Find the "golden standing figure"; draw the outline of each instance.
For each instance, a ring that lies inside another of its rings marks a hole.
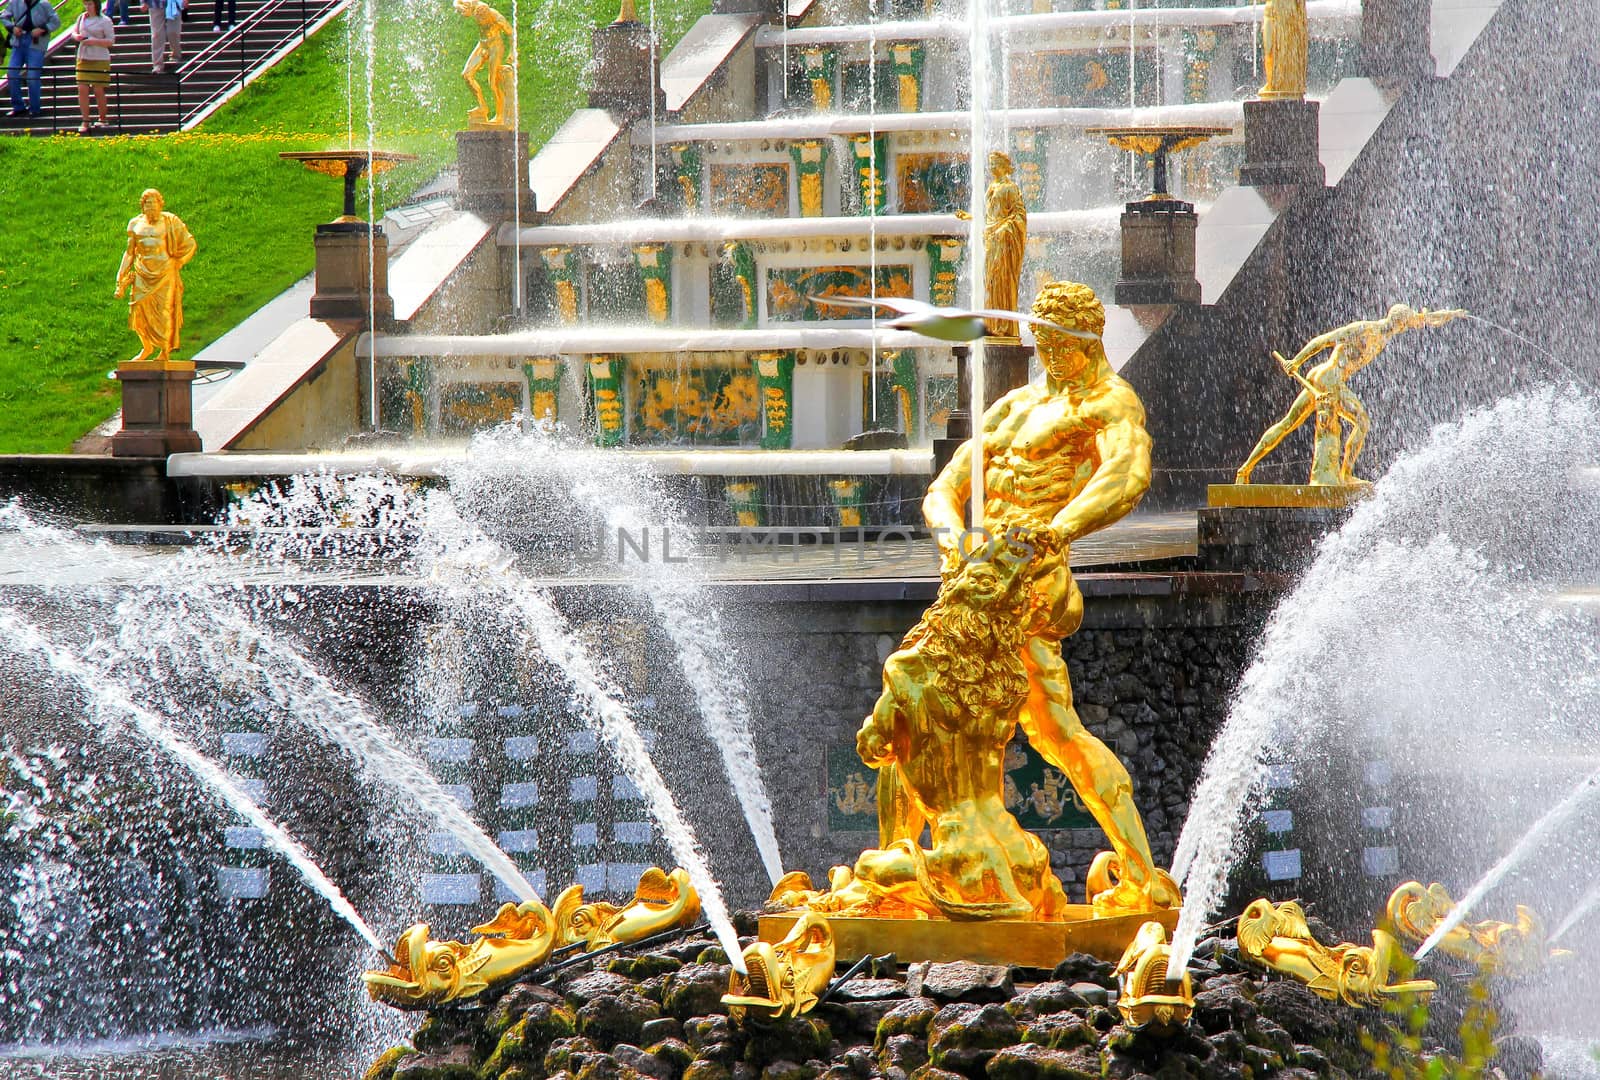
[[[988,159],[991,179],[986,191],[983,230],[985,250],[984,284],[985,288],[985,307],[996,310],[1016,311],[1022,268],[1027,241],[1027,211],[1023,193],[1012,177],[1014,164],[1005,152],[993,152]],[[987,319],[988,338],[999,343],[1016,343],[1019,339],[1017,322],[1010,320]],[[957,216],[966,220],[970,215],[958,211]]]
[[[970,490],[971,445],[959,449],[929,490],[923,511],[945,557],[938,599],[885,664],[882,695],[857,736],[861,759],[878,770],[879,848],[862,853],[854,868],[835,867],[828,891],[814,892],[801,874],[784,879],[772,897],[781,906],[800,904],[822,911],[908,917],[1062,919],[1067,901],[1042,843],[1005,810],[1004,754],[1019,722],[1036,751],[1066,776],[1115,849],[1095,862],[1101,890],[1090,898],[1099,916],[1172,908],[1181,898],[1172,877],[1154,866],[1126,767],[1083,726],[1075,710],[1060,642],[1082,622],[1083,602],[1066,563],[1070,543],[1130,513],[1150,483],[1150,447],[1142,406],[1132,388],[1112,372],[1099,339],[1105,310],[1090,288],[1060,281],[1041,289],[1032,313],[1054,325],[1035,330],[1047,382],[1013,390],[987,410],[981,432],[987,498],[983,524],[1005,541],[988,561],[962,558],[963,509]],[[919,846],[923,826],[931,827],[931,849]]]
[[[1309,483],[1314,486],[1348,486],[1368,483],[1355,477],[1353,469],[1371,425],[1362,403],[1347,387],[1349,377],[1372,362],[1394,336],[1411,329],[1441,326],[1467,313],[1463,310],[1417,311],[1404,304],[1394,304],[1382,319],[1354,322],[1312,339],[1289,361],[1274,353],[1281,368],[1304,387],[1286,414],[1265,432],[1236,476],[1236,484],[1249,484],[1253,467],[1294,431],[1315,415],[1313,460]],[[1331,349],[1330,357],[1302,376],[1299,369],[1318,353]],[[1347,438],[1343,432],[1345,423],[1352,428]]]
[[[1306,0],[1266,0],[1262,27],[1264,83],[1259,92],[1260,99],[1303,99],[1306,90],[1308,39]]]
[[[477,23],[480,37],[462,72],[462,77],[471,89],[477,104],[468,114],[469,125],[476,129],[509,129],[515,127],[515,118],[508,110],[513,94],[515,46],[510,23],[504,16],[482,0],[454,0],[454,10]],[[493,103],[492,116],[477,74],[486,67],[488,71],[489,88]]]
[[[127,227],[128,242],[118,273],[115,298],[130,295],[129,326],[140,338],[141,350],[131,362],[145,361],[153,356],[156,361],[166,362],[180,345],[183,291],[181,269],[196,253],[196,242],[181,218],[164,210],[164,199],[157,189],[147,189],[140,197],[141,213],[130,220]]]

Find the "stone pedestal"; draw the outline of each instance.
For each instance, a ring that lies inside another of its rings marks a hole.
[[[371,226],[364,222],[334,222],[317,226],[315,240],[315,291],[309,306],[310,317],[325,320],[360,320],[383,321],[393,318],[393,302],[387,290],[388,242],[380,226]]]
[[[1319,140],[1319,104],[1314,101],[1291,99],[1251,100],[1244,102],[1245,161],[1240,170],[1239,182],[1245,186],[1307,185],[1323,186],[1325,171],[1320,159]]]
[[[1192,204],[1180,200],[1155,198],[1127,204],[1120,220],[1122,235],[1122,273],[1114,288],[1114,303],[1124,306],[1157,305],[1200,302],[1201,289],[1195,275],[1195,238],[1198,220]]]
[[[1034,351],[1031,345],[985,342],[983,349],[984,365],[984,397],[983,406],[985,410],[1007,393],[1028,383],[1030,361]]]
[[[201,439],[192,426],[192,385],[196,376],[194,363],[187,361],[123,362],[114,373],[122,388],[122,429],[111,438],[111,454],[121,457],[165,457],[173,453],[201,451]]]
[[[1363,73],[1375,81],[1393,87],[1434,75],[1436,67],[1430,48],[1430,28],[1431,4],[1426,0],[1362,0],[1361,65]]]
[[[970,389],[971,385],[969,365],[970,350],[964,346],[957,346],[951,349],[956,368],[956,405],[947,418],[945,437],[932,439],[933,459],[933,476],[937,476],[949,462],[963,443],[971,437],[973,430]]]
[[[647,116],[651,110],[651,94],[657,95],[657,112],[665,113],[665,98],[657,83],[651,62],[651,41],[649,27],[641,22],[617,22],[595,28],[592,32],[592,58],[587,72],[590,88],[588,102],[590,108],[604,109],[628,118]]]
[[[520,213],[527,220],[536,210],[534,196],[528,181],[529,150],[528,135],[524,132],[499,129],[474,129],[456,132],[458,172],[458,200],[461,207],[488,220],[507,220],[516,216],[520,205]]]
[[[1349,506],[1211,506],[1199,508],[1197,554],[1200,568],[1207,571],[1296,573],[1303,570],[1314,556],[1321,537],[1343,525],[1352,511]]]

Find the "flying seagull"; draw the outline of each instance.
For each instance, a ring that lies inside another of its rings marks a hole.
[[[984,319],[1019,321],[1050,328],[1060,333],[1086,341],[1099,341],[1099,336],[1090,332],[1070,329],[1034,316],[1012,311],[984,309],[971,310],[952,307],[941,307],[913,299],[887,297],[867,298],[810,295],[806,298],[816,304],[863,308],[881,307],[894,312],[896,317],[886,324],[891,329],[908,330],[941,340],[956,342],[969,342],[984,336],[987,332]]]

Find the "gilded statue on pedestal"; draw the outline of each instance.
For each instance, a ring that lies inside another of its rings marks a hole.
[[[172,352],[179,348],[183,314],[183,286],[181,270],[196,254],[196,242],[182,219],[164,209],[164,199],[157,189],[148,189],[141,194],[141,213],[130,220],[127,227],[128,243],[118,272],[115,297],[130,296],[129,326],[140,339],[141,350],[131,361],[170,361]]]
[[[984,280],[986,308],[1007,311],[1016,311],[1023,263],[1027,240],[1027,210],[1023,193],[1013,178],[1013,164],[1007,153],[995,152],[989,156],[990,182],[986,191],[983,229],[985,252]],[[1017,324],[1014,320],[990,319],[986,322],[989,340],[1014,344],[1019,341]],[[958,211],[957,217],[968,219],[971,215]]]
[[[1404,304],[1394,304],[1382,319],[1354,322],[1312,339],[1290,361],[1273,354],[1283,371],[1304,387],[1284,417],[1265,432],[1243,466],[1237,471],[1236,484],[1249,485],[1253,467],[1294,431],[1315,415],[1313,459],[1309,483],[1314,486],[1365,485],[1352,471],[1371,425],[1363,405],[1347,386],[1348,378],[1372,362],[1394,336],[1411,329],[1441,326],[1467,313],[1463,310],[1417,311]],[[1302,375],[1299,369],[1318,353],[1331,349],[1330,357]],[[1344,433],[1346,423],[1351,428],[1347,437]]]
[[[1060,281],[1041,289],[1032,314],[1048,322],[1034,331],[1047,380],[1012,391],[986,411],[980,433],[986,497],[982,525],[998,543],[978,556],[963,546],[964,510],[971,486],[972,445],[960,449],[930,488],[923,509],[943,556],[942,583],[935,603],[885,664],[882,695],[857,735],[861,759],[878,771],[879,848],[862,853],[853,868],[835,867],[828,891],[812,891],[802,874],[785,879],[774,894],[776,904],[840,913],[906,917],[1062,919],[1067,901],[1042,843],[1006,811],[1002,793],[1004,752],[1019,723],[1037,752],[1066,776],[1115,849],[1097,861],[1103,888],[1090,899],[1098,916],[1176,907],[1180,894],[1169,874],[1155,868],[1126,767],[1079,721],[1060,644],[1082,622],[1083,600],[1067,565],[1070,544],[1131,512],[1150,483],[1150,447],[1142,406],[1132,388],[1112,372],[1100,342],[1105,310],[1090,288]],[[931,848],[920,847],[923,826],[931,827]]]
[[[1264,83],[1257,95],[1263,100],[1284,99],[1303,99],[1306,91],[1308,36],[1306,0],[1266,0],[1262,28]]]
[[[514,98],[514,77],[515,45],[512,28],[507,18],[482,0],[454,0],[454,10],[477,23],[480,36],[461,74],[472,92],[477,105],[468,112],[469,125],[475,129],[512,129],[516,118],[508,111]],[[492,114],[477,75],[486,67],[488,71],[489,89],[493,104]]]

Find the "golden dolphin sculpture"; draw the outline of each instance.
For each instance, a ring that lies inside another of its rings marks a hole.
[[[762,1019],[779,1019],[802,1015],[816,1006],[834,974],[836,953],[831,927],[823,916],[809,910],[799,916],[789,934],[779,943],[756,942],[745,949],[742,955],[747,973],[731,970],[728,991],[721,999],[734,1022],[742,1022],[747,1014]]]
[[[652,866],[641,875],[634,899],[622,907],[604,902],[583,903],[583,885],[572,884],[558,896],[554,908],[554,920],[559,946],[582,944],[587,952],[611,945],[634,942],[664,931],[692,924],[700,916],[700,901],[686,871],[679,867],[669,873]]]
[[[1445,954],[1476,965],[1481,971],[1505,974],[1520,974],[1536,970],[1548,959],[1568,954],[1568,950],[1552,949],[1547,946],[1543,925],[1537,914],[1524,905],[1517,905],[1515,923],[1487,920],[1475,923],[1461,923],[1440,939],[1436,948]],[[1418,881],[1401,884],[1390,896],[1386,910],[1390,922],[1403,937],[1419,943],[1426,940],[1454,907],[1455,902],[1442,884],[1435,882],[1424,888]]]
[[[1264,898],[1249,904],[1238,920],[1237,937],[1241,955],[1261,965],[1290,976],[1306,984],[1313,992],[1327,1000],[1339,1000],[1358,1008],[1371,1004],[1380,1004],[1399,995],[1414,993],[1430,994],[1438,987],[1431,981],[1422,979],[1389,984],[1389,965],[1400,950],[1393,936],[1381,929],[1372,931],[1372,947],[1343,943],[1330,947],[1313,939],[1303,909],[1292,900],[1276,906]]]
[[[472,997],[521,975],[544,962],[556,944],[555,921],[549,909],[534,900],[519,905],[503,904],[493,921],[471,929],[480,938],[470,943],[430,940],[430,927],[425,923],[416,923],[401,935],[395,947],[393,964],[385,972],[365,972],[362,978],[371,999],[404,1009],[424,1008]]]
[[[1188,1019],[1194,1007],[1192,980],[1186,970],[1174,987],[1168,981],[1171,950],[1165,927],[1155,920],[1143,923],[1116,967],[1119,989],[1117,1005],[1126,1023],[1132,1028],[1154,1023],[1158,1027],[1184,1024]]]

